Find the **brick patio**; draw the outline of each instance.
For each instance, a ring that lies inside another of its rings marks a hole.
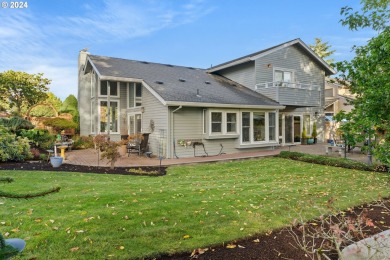
[[[209,162],[227,161],[266,157],[278,155],[280,151],[287,150],[314,154],[325,155],[325,150],[326,144],[318,144],[314,145],[299,145],[288,147],[280,147],[273,150],[249,152],[232,154],[224,154],[216,156],[183,158],[175,159],[163,159],[161,163],[165,166]],[[107,160],[98,160],[98,155],[96,149],[85,149],[83,150],[73,150],[66,153],[66,158],[65,163],[78,165],[99,166],[107,166],[108,168]],[[158,158],[155,157],[151,158],[144,156],[139,156],[135,154],[132,154],[128,157],[125,153],[115,164],[115,166],[120,167],[154,166],[158,166],[160,162]],[[367,162],[367,155],[362,154],[357,149],[352,153],[348,153],[347,157],[351,159]],[[333,150],[329,156],[339,157],[339,153]]]

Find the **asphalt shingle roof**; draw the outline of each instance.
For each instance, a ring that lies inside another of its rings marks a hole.
[[[89,55],[89,57],[101,76],[106,76],[127,78],[142,79],[147,84],[166,101],[177,102],[189,102],[204,103],[227,104],[258,106],[280,106],[280,104],[260,94],[226,78],[208,73],[203,69],[194,68],[131,60],[101,56]]]

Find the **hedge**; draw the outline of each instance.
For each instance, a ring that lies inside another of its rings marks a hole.
[[[389,170],[388,168],[382,165],[378,166],[371,166],[362,162],[357,161],[348,159],[331,157],[325,156],[308,154],[297,152],[281,151],[278,157],[296,160],[305,162],[318,164],[337,167],[367,171],[374,171],[385,172]]]

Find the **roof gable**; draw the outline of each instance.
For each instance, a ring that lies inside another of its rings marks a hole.
[[[260,58],[275,52],[293,45],[299,45],[306,53],[310,57],[324,68],[326,75],[331,75],[336,73],[332,68],[309,47],[299,38],[272,47],[238,58],[212,67],[207,71],[211,73],[215,72],[244,63],[249,61],[253,61]]]

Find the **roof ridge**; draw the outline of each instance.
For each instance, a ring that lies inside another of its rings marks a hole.
[[[207,69],[188,66],[177,65],[169,64],[154,62],[137,60],[129,59],[114,57],[98,55],[88,54],[88,56],[93,57],[100,58],[104,58],[120,60],[135,62],[139,63],[148,64],[158,65],[170,67],[174,67],[185,68],[189,69],[202,70],[207,71],[205,70]]]

